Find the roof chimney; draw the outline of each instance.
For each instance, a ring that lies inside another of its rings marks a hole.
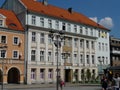
[[[48,5],[48,1],[47,0],[43,0],[43,5],[47,5],[46,6]]]
[[[73,11],[72,7],[71,6],[69,9],[68,7],[68,10],[71,14]]]

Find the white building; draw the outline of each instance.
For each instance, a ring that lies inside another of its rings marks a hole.
[[[64,31],[65,33],[65,41],[62,46],[59,50],[59,75],[67,82],[74,82],[75,80],[82,81],[83,77],[83,74],[89,69],[91,73],[91,75],[95,75],[97,78],[98,72],[98,67],[99,61],[103,60],[103,64],[106,65],[110,64],[109,59],[109,30],[102,26],[89,19],[89,18],[79,13],[75,12],[70,8],[67,10],[54,6],[50,5],[45,1],[47,0],[43,0],[43,2],[39,2],[35,0],[6,0],[5,4],[4,2],[3,8],[13,10],[16,14],[25,27],[26,29],[26,36],[25,40],[26,44],[25,49],[26,71],[25,71],[27,78],[24,79],[26,79],[28,84],[37,83],[52,83],[56,82],[56,62],[57,58],[56,57],[57,53],[56,52],[56,48],[52,42],[51,37],[50,39],[49,32],[50,30],[59,31]],[[69,53],[69,56],[65,59],[62,58],[61,53],[63,53],[65,52]]]

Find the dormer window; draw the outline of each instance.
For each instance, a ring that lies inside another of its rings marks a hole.
[[[48,22],[48,28],[52,28],[52,20],[49,19]]]
[[[4,26],[3,25],[3,20],[0,20],[0,27]]]
[[[36,16],[32,16],[32,25],[35,25],[36,23]]]
[[[4,27],[6,18],[4,15],[0,14],[0,27]]]
[[[62,23],[62,30],[66,30],[66,26],[65,23]]]

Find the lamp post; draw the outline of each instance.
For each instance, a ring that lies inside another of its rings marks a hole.
[[[2,63],[2,79],[1,90],[3,90],[4,84],[4,59],[6,51],[5,48],[6,50],[7,46],[0,46],[0,49],[2,49],[1,52],[1,57],[3,58]]]
[[[56,48],[57,54],[57,60],[56,64],[57,62],[56,68],[57,72],[56,79],[56,90],[59,90],[58,85],[59,87],[58,83],[59,85],[58,78],[59,80],[58,76],[59,78],[58,72],[59,74],[58,61],[59,57],[58,56],[59,48],[61,48],[61,42],[62,42],[64,38],[63,33],[64,35],[63,31],[59,31],[58,33],[58,31],[56,32],[52,30],[51,29],[49,36],[50,34],[51,39],[52,37],[52,41],[53,41]]]

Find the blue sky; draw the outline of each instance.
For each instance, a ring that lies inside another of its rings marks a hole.
[[[116,38],[120,38],[120,0],[48,0],[48,4],[50,4],[63,8],[68,9],[66,8],[72,7],[74,11],[84,14],[86,16],[87,16],[93,20],[97,22],[110,29],[111,30],[110,35],[112,35],[116,37]],[[1,7],[2,3],[6,0],[0,0],[0,5]],[[41,1],[43,0],[38,0]]]

